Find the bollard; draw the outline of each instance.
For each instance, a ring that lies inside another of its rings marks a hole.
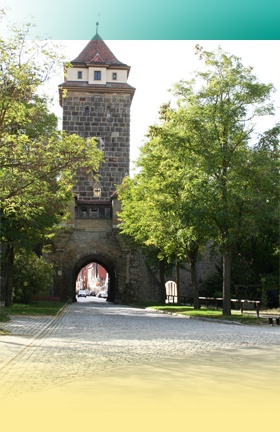
[[[271,317],[268,318],[269,324],[273,325],[273,318]]]

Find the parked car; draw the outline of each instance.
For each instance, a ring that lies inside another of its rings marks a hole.
[[[87,296],[90,296],[90,290],[86,289],[85,291]]]
[[[87,295],[85,290],[81,290],[81,288],[78,292],[77,296],[79,297],[83,297],[86,298],[87,296]]]
[[[108,291],[106,290],[104,291],[100,291],[97,295],[97,297],[102,298],[107,298],[108,296]]]
[[[94,292],[93,290],[90,294],[90,296],[96,296],[95,290]]]

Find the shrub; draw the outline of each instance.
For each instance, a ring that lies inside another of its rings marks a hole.
[[[279,277],[276,275],[272,274],[268,274],[264,276],[263,276],[261,282],[262,280],[262,303],[264,307],[272,308],[279,307]]]
[[[15,261],[13,285],[13,294],[15,303],[23,303],[28,304],[33,296],[39,293],[49,295],[49,290],[52,284],[54,271],[52,265],[46,262],[43,257],[39,257],[33,252],[29,252],[23,249],[22,249],[15,254]]]

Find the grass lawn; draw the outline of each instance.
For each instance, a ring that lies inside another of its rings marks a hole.
[[[9,321],[9,316],[14,315],[49,315],[53,316],[64,306],[65,302],[57,302],[39,301],[35,304],[14,304],[10,307],[3,307],[5,306],[0,307],[0,322],[5,322]]]
[[[2,306],[0,308],[0,323],[9,321],[11,315],[34,315],[32,316],[39,315],[48,315],[53,316],[64,306],[65,302],[52,302],[42,301],[35,304],[14,304],[10,307],[6,307]],[[0,326],[0,334],[4,334],[6,333]]]
[[[1,307],[0,308],[0,324],[1,322],[5,322],[9,321],[9,317],[7,312],[6,309],[7,308]]]
[[[3,309],[7,310],[7,314],[10,315],[56,315],[57,312],[64,306],[65,302],[56,302],[40,301],[36,302],[38,303],[32,304],[14,304],[10,307],[6,307]]]
[[[231,311],[232,315],[228,316],[223,315],[221,310],[216,310],[207,308],[202,306],[200,310],[195,310],[192,306],[158,305],[142,305],[146,308],[149,309],[149,308],[172,313],[180,314],[188,316],[203,318],[229,321],[236,322],[241,324],[254,325],[268,325],[268,318],[257,318],[255,311],[250,312],[241,314],[239,311],[233,310]]]

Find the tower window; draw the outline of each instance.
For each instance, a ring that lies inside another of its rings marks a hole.
[[[117,80],[117,73],[115,72],[112,73],[112,78],[113,80]]]
[[[94,71],[94,80],[101,80],[101,71]]]
[[[82,79],[82,71],[78,71],[77,76],[78,79]]]
[[[102,151],[106,150],[105,149],[105,144],[102,138],[99,136],[98,138],[97,136],[98,148]]]

